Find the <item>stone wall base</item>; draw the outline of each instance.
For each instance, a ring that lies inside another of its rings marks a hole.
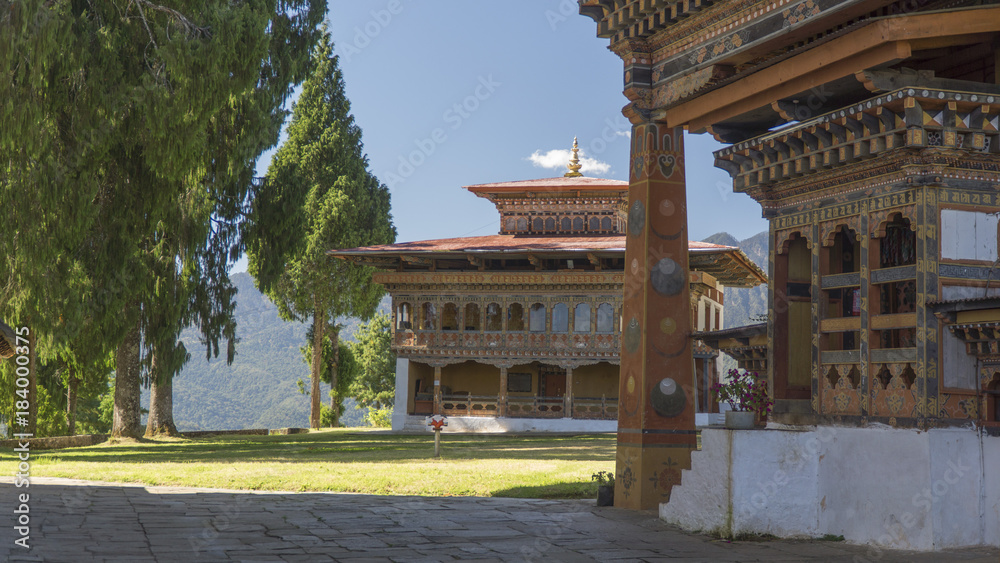
[[[458,417],[459,416],[448,416],[448,425],[443,432],[492,433],[555,432],[603,433],[603,432],[617,432],[617,420],[594,420],[563,418],[544,419],[534,418]],[[433,432],[426,424],[424,415],[404,415],[402,416],[393,416],[393,430],[399,432]]]
[[[820,537],[828,534],[841,535],[849,542],[880,547],[926,551],[971,546],[1000,546],[1000,439],[973,428],[952,428],[923,431],[882,427],[852,428],[823,426],[819,427],[736,431],[714,428],[702,429],[702,449],[692,455],[692,469],[683,471],[681,485],[674,488],[669,502],[659,505],[660,518],[688,530],[715,531],[727,536],[746,533],[771,534],[781,537]]]

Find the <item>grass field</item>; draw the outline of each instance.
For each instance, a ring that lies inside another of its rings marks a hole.
[[[133,442],[49,451],[31,452],[31,477],[62,477],[116,482],[258,490],[351,492],[373,494],[483,496],[534,498],[583,498],[596,496],[596,487],[590,476],[599,471],[614,471],[615,435],[544,436],[537,435],[442,435],[442,458],[433,459],[433,435],[395,435],[384,432],[339,429],[298,435],[264,436],[237,436]],[[5,455],[0,468],[7,476],[16,473],[16,463]]]

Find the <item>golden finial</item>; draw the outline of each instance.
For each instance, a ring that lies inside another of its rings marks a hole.
[[[584,176],[580,173],[581,165],[578,156],[579,150],[576,137],[574,137],[572,152],[572,156],[567,167],[570,171],[564,174],[564,177],[577,177]]]

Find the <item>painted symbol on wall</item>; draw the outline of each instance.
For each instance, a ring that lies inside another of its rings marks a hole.
[[[641,340],[641,331],[639,323],[637,319],[634,316],[629,322],[623,336],[623,342],[627,351],[632,354],[636,353],[639,347]]]
[[[669,179],[672,175],[674,171],[676,163],[676,157],[671,154],[662,154],[657,157],[657,162],[660,172],[665,179]]]
[[[668,217],[672,216],[675,212],[676,208],[672,201],[668,199],[664,199],[660,204],[659,208],[661,215]]]
[[[638,236],[642,234],[645,224],[645,207],[641,201],[635,201],[633,205],[630,208],[628,218],[628,232],[634,236]]]
[[[679,415],[683,412],[686,405],[686,395],[683,389],[673,379],[668,377],[661,380],[652,390],[650,397],[651,403],[655,412],[665,417],[674,417]]]
[[[686,277],[678,264],[673,260],[669,258],[663,258],[653,267],[650,273],[650,281],[655,291],[661,295],[666,296],[673,296],[678,294],[684,287],[687,282]]]

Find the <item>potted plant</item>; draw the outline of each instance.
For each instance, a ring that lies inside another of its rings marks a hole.
[[[601,471],[592,475],[592,481],[596,481],[598,485],[597,506],[612,506],[614,503],[614,486],[615,478],[613,473],[606,471]]]
[[[733,429],[752,429],[757,419],[765,420],[773,405],[773,401],[768,394],[766,381],[755,372],[742,371],[737,369],[731,369],[728,373],[727,382],[714,384],[711,389],[718,401],[724,401],[729,404],[732,410],[726,412],[726,427]]]

